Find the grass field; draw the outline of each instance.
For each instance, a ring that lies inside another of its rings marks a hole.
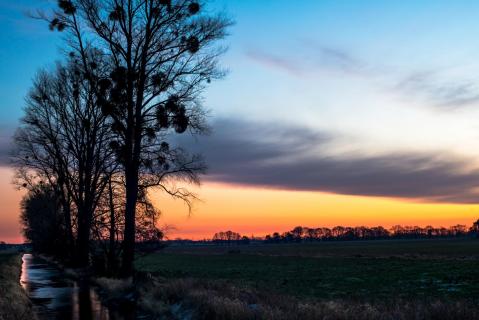
[[[479,240],[451,240],[400,240],[314,243],[235,246],[171,246],[160,252],[139,258],[136,263],[136,269],[149,275],[141,288],[140,306],[168,319],[299,319],[303,320],[316,319],[375,319],[379,320],[422,319],[479,319]]]
[[[242,253],[249,254],[277,255],[284,256],[327,257],[356,257],[360,256],[369,257],[397,257],[453,259],[462,258],[474,258],[479,259],[479,240],[459,238],[457,239],[443,239],[395,240],[350,241],[309,243],[275,244],[240,246],[171,246],[166,248],[163,252],[169,253],[214,254],[222,254],[235,249],[239,249]]]
[[[162,252],[139,259],[136,268],[167,278],[185,278],[218,279],[231,281],[240,286],[250,286],[297,296],[326,299],[338,298],[371,299],[423,297],[479,298],[479,241],[469,240],[390,240],[384,241],[331,242],[314,244],[281,244],[231,247],[209,246],[192,246],[170,247]]]
[[[31,320],[36,318],[33,313],[30,301],[23,290],[20,285],[21,258],[18,252],[10,251],[0,251],[0,320],[8,320],[12,319],[19,320],[27,319]]]

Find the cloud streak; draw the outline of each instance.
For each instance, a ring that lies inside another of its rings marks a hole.
[[[437,72],[415,72],[400,80],[396,88],[400,92],[409,96],[415,96],[425,100],[434,106],[443,109],[460,108],[472,105],[479,102],[479,87],[475,81],[466,79],[451,81],[443,81]]]
[[[304,72],[302,66],[294,61],[294,59],[290,58],[282,57],[267,53],[256,50],[252,51],[248,51],[246,54],[247,57],[252,60],[267,67],[281,70],[295,76],[301,76]]]
[[[336,48],[330,47],[320,46],[318,49],[318,62],[320,66],[325,66],[341,71],[345,73],[353,73],[358,74],[364,72],[368,69],[365,63],[347,51]]]
[[[471,162],[467,159],[462,159],[445,154],[401,152],[374,156],[369,155],[345,154],[335,155],[330,152],[330,147],[336,143],[336,137],[330,134],[281,124],[272,124],[241,122],[223,119],[216,122],[214,126],[215,133],[211,136],[202,138],[195,144],[183,137],[180,143],[195,151],[202,151],[210,168],[207,179],[211,181],[292,190],[330,192],[340,194],[407,198],[419,201],[461,203],[475,203],[479,197],[479,170],[475,168],[471,169]]]
[[[337,48],[322,46],[317,46],[309,43],[305,46],[310,49],[306,57],[294,56],[284,56],[259,50],[251,50],[245,53],[248,58],[267,67],[274,68],[288,73],[295,76],[301,76],[313,70],[317,70],[321,68],[347,73],[359,74],[366,71],[367,66],[361,61],[348,52]]]
[[[257,50],[247,52],[247,57],[260,64],[283,71],[295,76],[299,76],[323,70],[337,72],[341,74],[356,77],[360,76],[364,79],[374,80],[377,85],[381,83],[386,84],[387,90],[401,95],[409,99],[421,100],[430,106],[439,110],[458,109],[470,106],[479,103],[479,82],[464,75],[458,74],[454,76],[448,75],[446,68],[437,68],[433,71],[413,71],[405,73],[394,66],[374,65],[369,63],[358,57],[351,51],[320,45],[310,41],[302,41],[303,50],[299,51],[306,52],[305,56],[293,55],[289,57]]]

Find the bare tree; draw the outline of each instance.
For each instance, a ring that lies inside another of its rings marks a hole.
[[[14,157],[17,168],[17,184],[32,189],[37,184],[45,181],[54,186],[61,200],[70,242],[72,241],[74,226],[76,226],[76,242],[77,262],[84,267],[89,263],[90,232],[95,210],[109,180],[109,176],[116,166],[114,155],[108,147],[112,137],[108,118],[96,107],[96,99],[92,86],[101,73],[101,63],[97,60],[96,72],[87,77],[79,70],[77,59],[73,55],[67,66],[59,64],[53,72],[44,71],[40,72],[26,101],[25,115],[21,122],[21,126],[15,135],[16,149]]]
[[[96,244],[92,259],[96,260],[96,267],[101,267],[98,271],[102,272],[107,271],[107,275],[116,276],[118,272],[119,263],[118,259],[119,255],[122,251],[121,242],[124,238],[124,228],[125,190],[124,177],[119,173],[111,174],[107,187],[97,207],[92,224],[92,239]],[[158,227],[158,223],[161,213],[151,202],[146,193],[142,193],[137,203],[136,214],[136,241],[141,244],[140,249],[157,250],[163,246],[162,242],[164,235],[164,230]],[[104,266],[100,266],[103,262],[105,262]]]
[[[196,164],[197,159],[184,160],[184,152],[169,153],[168,136],[173,132],[182,133],[188,130],[193,134],[205,130],[204,116],[199,97],[206,84],[224,75],[217,67],[217,59],[224,50],[215,43],[223,38],[231,21],[221,15],[213,15],[204,9],[204,4],[193,0],[60,0],[58,10],[42,17],[49,19],[51,30],[68,31],[68,44],[81,58],[82,72],[90,74],[90,63],[84,49],[94,45],[111,64],[111,74],[98,83],[98,102],[104,114],[111,118],[118,139],[111,142],[111,148],[115,150],[123,167],[126,187],[125,222],[122,269],[125,276],[132,275],[135,238],[135,213],[139,193],[143,192],[141,184],[141,176],[150,176],[148,187],[153,184],[161,185],[165,178],[177,175],[189,182],[198,182],[197,172],[203,167]],[[169,163],[165,153],[172,157],[180,155],[183,168],[167,174]],[[187,199],[192,195],[180,189],[168,190],[172,195]],[[154,171],[163,166],[160,173]]]

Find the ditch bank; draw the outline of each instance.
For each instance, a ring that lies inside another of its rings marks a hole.
[[[113,303],[118,300],[102,298],[102,290],[98,290],[96,283],[88,278],[81,277],[77,277],[71,272],[66,272],[57,265],[40,257],[30,254],[24,254],[22,258],[22,262],[20,282],[32,304],[32,308],[34,312],[40,320],[47,319],[78,320],[82,319],[103,320],[122,320],[147,319],[138,314],[134,301],[128,301],[123,298],[122,303]]]

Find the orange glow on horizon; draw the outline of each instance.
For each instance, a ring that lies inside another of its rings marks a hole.
[[[427,225],[448,227],[452,225],[463,224],[470,226],[479,216],[479,205],[463,204],[422,203],[399,199],[341,195],[317,192],[308,192],[277,190],[238,186],[216,183],[208,183],[196,190],[203,202],[196,202],[193,212],[189,217],[186,206],[178,200],[173,200],[163,195],[152,193],[153,200],[163,212],[161,223],[177,227],[169,233],[170,238],[182,237],[196,239],[211,238],[216,231],[232,230],[247,235],[263,236],[270,233],[287,231],[298,225],[309,227],[332,227],[337,225],[350,226],[376,226],[381,225],[387,228],[397,224],[426,226]]]
[[[232,230],[248,236],[263,236],[270,233],[287,231],[298,225],[309,227],[332,227],[337,225],[350,226],[376,226],[381,225],[387,228],[397,224],[426,226],[427,225],[448,227],[452,225],[463,224],[470,226],[479,216],[479,205],[463,204],[422,203],[399,199],[341,195],[316,192],[285,191],[208,182],[199,188],[192,188],[202,200],[195,203],[192,214],[188,215],[188,209],[183,203],[158,192],[151,192],[152,201],[164,212],[158,224],[176,227],[167,233],[170,239],[181,238],[199,239],[210,238],[218,231]],[[0,201],[2,208],[0,215],[0,241],[15,243],[22,243],[23,239],[20,233],[19,218],[20,203],[23,193],[15,190],[11,183],[13,173],[11,168],[0,167]]]
[[[13,169],[6,167],[0,167],[0,202],[1,206],[0,211],[0,241],[4,241],[8,243],[23,243],[23,237],[20,232],[19,218],[20,206],[20,202],[24,192],[17,191],[11,183],[13,176]]]

